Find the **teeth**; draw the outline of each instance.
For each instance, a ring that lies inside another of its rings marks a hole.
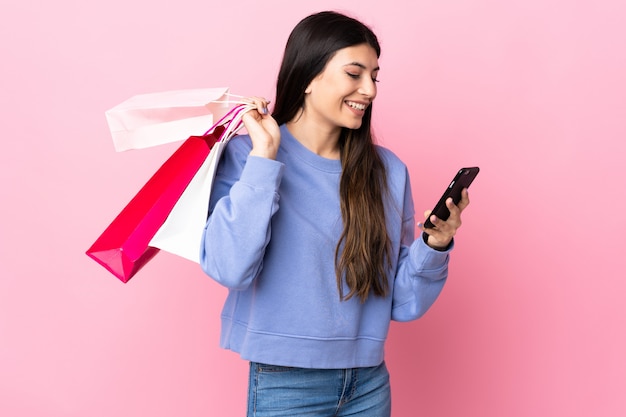
[[[351,107],[358,110],[365,110],[366,106],[366,105],[353,102],[347,101],[345,102]]]

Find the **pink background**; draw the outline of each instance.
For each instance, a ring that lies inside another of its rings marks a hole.
[[[277,68],[288,33],[305,14],[329,8],[348,11],[372,26],[381,39],[383,51],[374,126],[380,142],[400,155],[410,167],[418,212],[429,209],[459,166],[479,165],[482,171],[470,192],[472,201],[457,239],[448,284],[432,310],[420,321],[393,325],[386,351],[394,392],[394,416],[626,416],[626,317],[624,259],[626,179],[623,169],[626,152],[626,34],[624,1],[519,0],[379,1],[368,0],[303,2],[271,0],[230,2],[179,0],[37,1],[3,0],[0,27],[0,107],[2,114],[0,237],[0,416],[92,417],[241,416],[245,410],[247,365],[234,354],[218,348],[219,311],[226,292],[190,262],[163,252],[125,286],[83,253],[178,144],[115,154],[103,112],[134,94],[188,88],[229,86],[234,93],[272,97]]]

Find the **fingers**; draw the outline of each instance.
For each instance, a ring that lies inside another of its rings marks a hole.
[[[250,96],[252,97],[247,97],[243,99],[243,101],[251,104],[255,105],[257,110],[259,114],[264,115],[270,114],[269,113],[268,106],[270,102],[270,101],[262,97]]]
[[[468,189],[464,188],[461,193],[461,199],[459,202],[457,206],[459,207],[460,211],[463,211],[469,204],[470,203]]]
[[[250,155],[258,156],[273,159],[275,159],[280,143],[280,130],[278,125],[269,112],[268,107],[269,101],[264,98],[252,96],[242,100],[252,105],[257,109],[249,111],[243,115],[243,122],[252,142],[252,148]]]
[[[250,104],[256,108],[256,111],[252,110],[243,115],[243,121],[245,126],[249,133],[253,134],[254,131],[259,132],[263,129],[261,125],[264,118],[270,117],[268,107],[269,101],[261,97],[251,96],[243,99],[243,101]]]
[[[467,188],[464,188],[461,193],[461,199],[458,204],[455,205],[452,198],[448,198],[446,201],[446,206],[450,212],[450,216],[448,221],[457,222],[459,227],[461,223],[461,212],[468,206],[470,202],[469,200],[469,196]]]
[[[456,229],[447,227],[446,222],[437,219],[435,215],[431,216],[431,221],[437,226],[434,228],[425,228],[422,223],[417,226],[421,229],[420,230],[428,235],[427,244],[433,248],[440,249],[448,247],[454,236],[456,232]]]
[[[429,219],[434,224],[435,228],[426,228],[420,223],[418,226],[420,230],[429,235],[427,241],[429,246],[436,248],[443,248],[447,247],[462,224],[461,215],[462,211],[469,205],[469,200],[468,189],[463,189],[461,199],[456,206],[451,198],[446,199],[446,205],[451,214],[445,221],[438,218],[428,210],[424,212],[424,217]]]
[[[265,138],[265,140],[270,140],[269,134],[263,127],[261,123],[261,117],[253,111],[250,111],[243,115],[243,122],[246,129],[248,133],[251,137],[254,142],[258,138]]]

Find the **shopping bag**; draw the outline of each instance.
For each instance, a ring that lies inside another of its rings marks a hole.
[[[188,89],[136,95],[108,110],[105,113],[116,151],[145,148],[151,146],[184,140],[190,136],[201,136],[214,121],[222,117],[230,110],[228,105],[221,99],[228,95],[228,87],[216,88]]]
[[[241,111],[252,106],[237,106],[202,136],[190,136],[156,172],[104,231],[88,250],[86,254],[104,267],[123,282],[127,282],[149,261],[158,253],[159,248],[150,245],[151,240],[162,226],[191,181],[205,162],[215,144],[224,138],[232,137],[241,126]],[[205,194],[204,198],[208,200],[210,194]],[[226,121],[231,115],[238,116]]]
[[[155,256],[159,249],[148,246],[151,239],[166,219],[172,208],[204,161],[214,143],[218,140],[219,130],[204,136],[190,136],[148,181],[105,230],[86,253],[125,283],[133,276],[151,259]]]
[[[226,145],[242,125],[241,119],[246,111],[250,110],[253,106],[242,106],[235,110],[233,117],[219,141],[215,143],[205,161],[187,187],[163,224],[150,242],[149,245],[198,263],[202,237],[208,214],[209,198],[218,163]]]

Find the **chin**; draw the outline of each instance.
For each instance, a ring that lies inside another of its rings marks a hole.
[[[357,120],[359,121],[352,121],[348,123],[344,123],[343,126],[344,127],[350,129],[355,130],[360,128],[362,124],[362,120]]]

